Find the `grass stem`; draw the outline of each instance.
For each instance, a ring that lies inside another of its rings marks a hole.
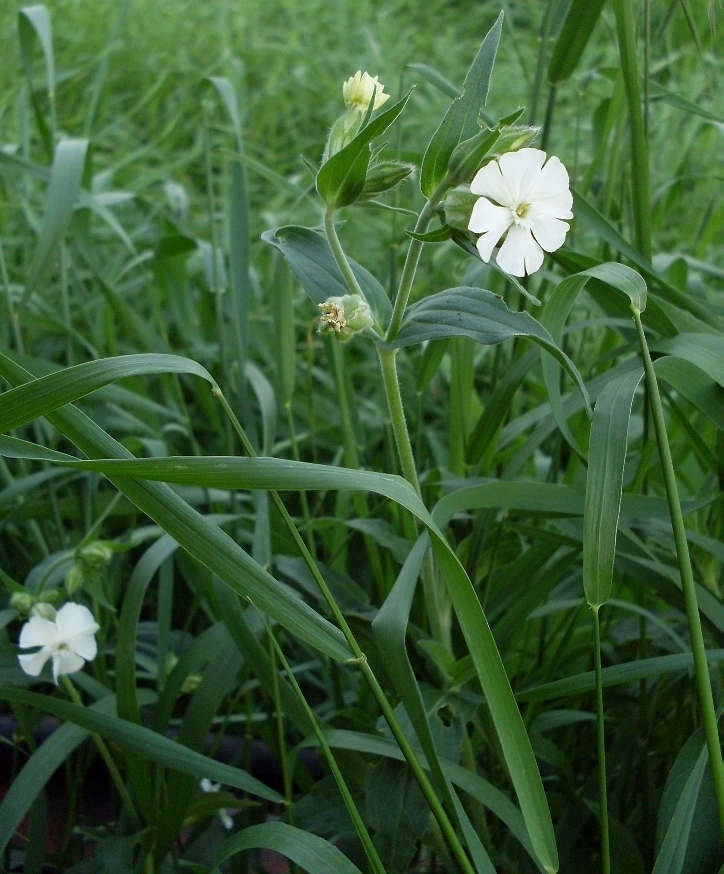
[[[607,776],[606,769],[605,736],[601,658],[601,639],[599,613],[599,606],[592,607],[593,619],[596,699],[598,765],[601,851],[602,867],[603,874],[610,874],[611,869],[609,831],[607,799]]]
[[[655,433],[661,462],[679,569],[691,644],[699,700],[713,778],[722,838],[724,839],[724,768],[717,721],[692,568],[672,457],[668,440],[662,402],[639,311],[632,306],[644,366]]]

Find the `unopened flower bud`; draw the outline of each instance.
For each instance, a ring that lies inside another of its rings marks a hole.
[[[359,295],[332,296],[322,303],[317,306],[321,311],[318,329],[320,333],[333,335],[337,339],[344,341],[348,340],[355,334],[373,325],[374,321],[368,303]]]
[[[79,552],[78,557],[86,567],[93,569],[98,569],[108,564],[113,556],[113,552],[109,546],[101,541],[96,540],[83,547]]]
[[[359,198],[360,201],[365,201],[373,198],[393,188],[409,176],[414,168],[412,165],[390,160],[391,161],[381,161],[371,166],[368,170],[363,190]]]
[[[58,604],[63,597],[61,591],[57,588],[43,590],[37,597],[38,602],[46,602],[54,605]]]
[[[471,192],[469,185],[460,185],[449,191],[444,202],[445,222],[452,227],[462,230],[467,230],[473,207],[478,198]]]
[[[513,152],[518,151],[530,145],[540,131],[540,127],[534,126],[510,126],[502,128],[500,136],[489,153],[491,157],[496,158],[508,152]]]
[[[374,95],[373,111],[379,109],[388,100],[390,95],[384,93],[384,86],[380,84],[377,77],[372,77],[366,72],[358,71],[343,84],[343,95],[346,108],[365,114]]]
[[[36,601],[30,593],[24,591],[22,592],[15,592],[11,595],[10,602],[10,606],[22,614],[28,613]]]
[[[56,616],[56,610],[52,605],[46,602],[37,602],[32,606],[30,613],[30,617],[39,617],[47,620],[50,622],[55,622]]]
[[[72,568],[68,572],[65,577],[64,585],[68,596],[72,596],[83,587],[85,580],[85,575],[82,567],[78,564],[74,564]]]

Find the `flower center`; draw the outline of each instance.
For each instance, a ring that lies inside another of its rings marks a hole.
[[[514,220],[516,224],[524,224],[526,216],[530,210],[532,203],[521,203],[513,210],[513,214]]]
[[[322,310],[322,314],[320,317],[320,321],[328,323],[333,329],[335,333],[341,332],[347,325],[343,307],[337,304],[329,302],[318,304],[318,308]]]
[[[68,651],[69,647],[67,643],[66,642],[62,642],[57,645],[57,650],[60,651]]]

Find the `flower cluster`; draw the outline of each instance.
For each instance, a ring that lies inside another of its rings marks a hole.
[[[497,256],[497,263],[504,271],[514,276],[524,276],[538,270],[543,262],[543,252],[553,252],[562,246],[569,226],[564,220],[572,218],[572,198],[567,171],[558,158],[553,156],[546,161],[546,152],[532,148],[523,148],[518,151],[506,153],[482,167],[476,174],[470,186],[471,193],[480,196],[473,207],[468,226],[469,230],[478,235],[477,247],[483,262],[488,262],[495,247],[506,232],[506,236]]]

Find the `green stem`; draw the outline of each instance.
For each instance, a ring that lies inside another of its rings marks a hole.
[[[670,516],[672,525],[690,636],[699,699],[713,777],[722,837],[724,839],[724,769],[716,715],[692,568],[672,457],[668,441],[661,398],[639,311],[632,305],[645,371],[654,426],[662,468]]]
[[[333,207],[327,206],[324,215],[324,223],[325,233],[331,250],[336,263],[340,270],[350,293],[359,295],[366,300],[365,296],[350,266],[339,239],[334,222],[335,211]]]
[[[397,449],[404,477],[415,489],[419,496],[421,492],[404,411],[396,366],[396,359],[397,349],[382,348],[378,346],[378,352],[387,402]]]
[[[278,494],[274,489],[269,493],[299,553],[303,558],[314,578],[338,626],[342,632],[353,654],[351,661],[359,667],[398,744],[403,755],[418,783],[435,818],[449,843],[450,848],[465,874],[474,874],[468,858],[442,805],[414,750],[406,737],[382,688],[367,662],[367,658],[360,647],[344,616]],[[220,389],[217,385],[212,391],[218,399],[230,420],[245,450],[250,457],[255,457],[256,453],[241,425]]]
[[[386,338],[388,342],[395,337],[398,332],[407,306],[423,245],[421,241],[412,239],[407,253],[398,291],[395,299],[392,317],[387,330]],[[424,206],[418,218],[414,230],[415,234],[423,234],[434,214],[434,206],[439,198],[437,191],[433,196]]]
[[[599,613],[599,607],[592,607],[593,615],[594,645],[596,697],[597,734],[600,819],[602,870],[603,874],[610,874],[611,869],[610,856],[609,829],[607,801],[607,782],[606,771],[602,673],[601,664],[601,643]]]
[[[267,633],[270,643],[270,658],[272,670],[272,690],[276,719],[278,749],[281,766],[286,808],[289,824],[294,825],[293,812],[292,783],[289,768],[286,740],[284,731],[283,714],[279,686],[279,678],[276,663],[276,657],[278,646],[271,629],[267,627]]]
[[[107,766],[112,779],[116,787],[122,802],[137,829],[142,827],[136,809],[116,764],[101,736],[94,732],[89,732],[100,754]],[[65,689],[72,701],[80,707],[85,706],[78,692],[67,675],[63,675],[61,679]]]

